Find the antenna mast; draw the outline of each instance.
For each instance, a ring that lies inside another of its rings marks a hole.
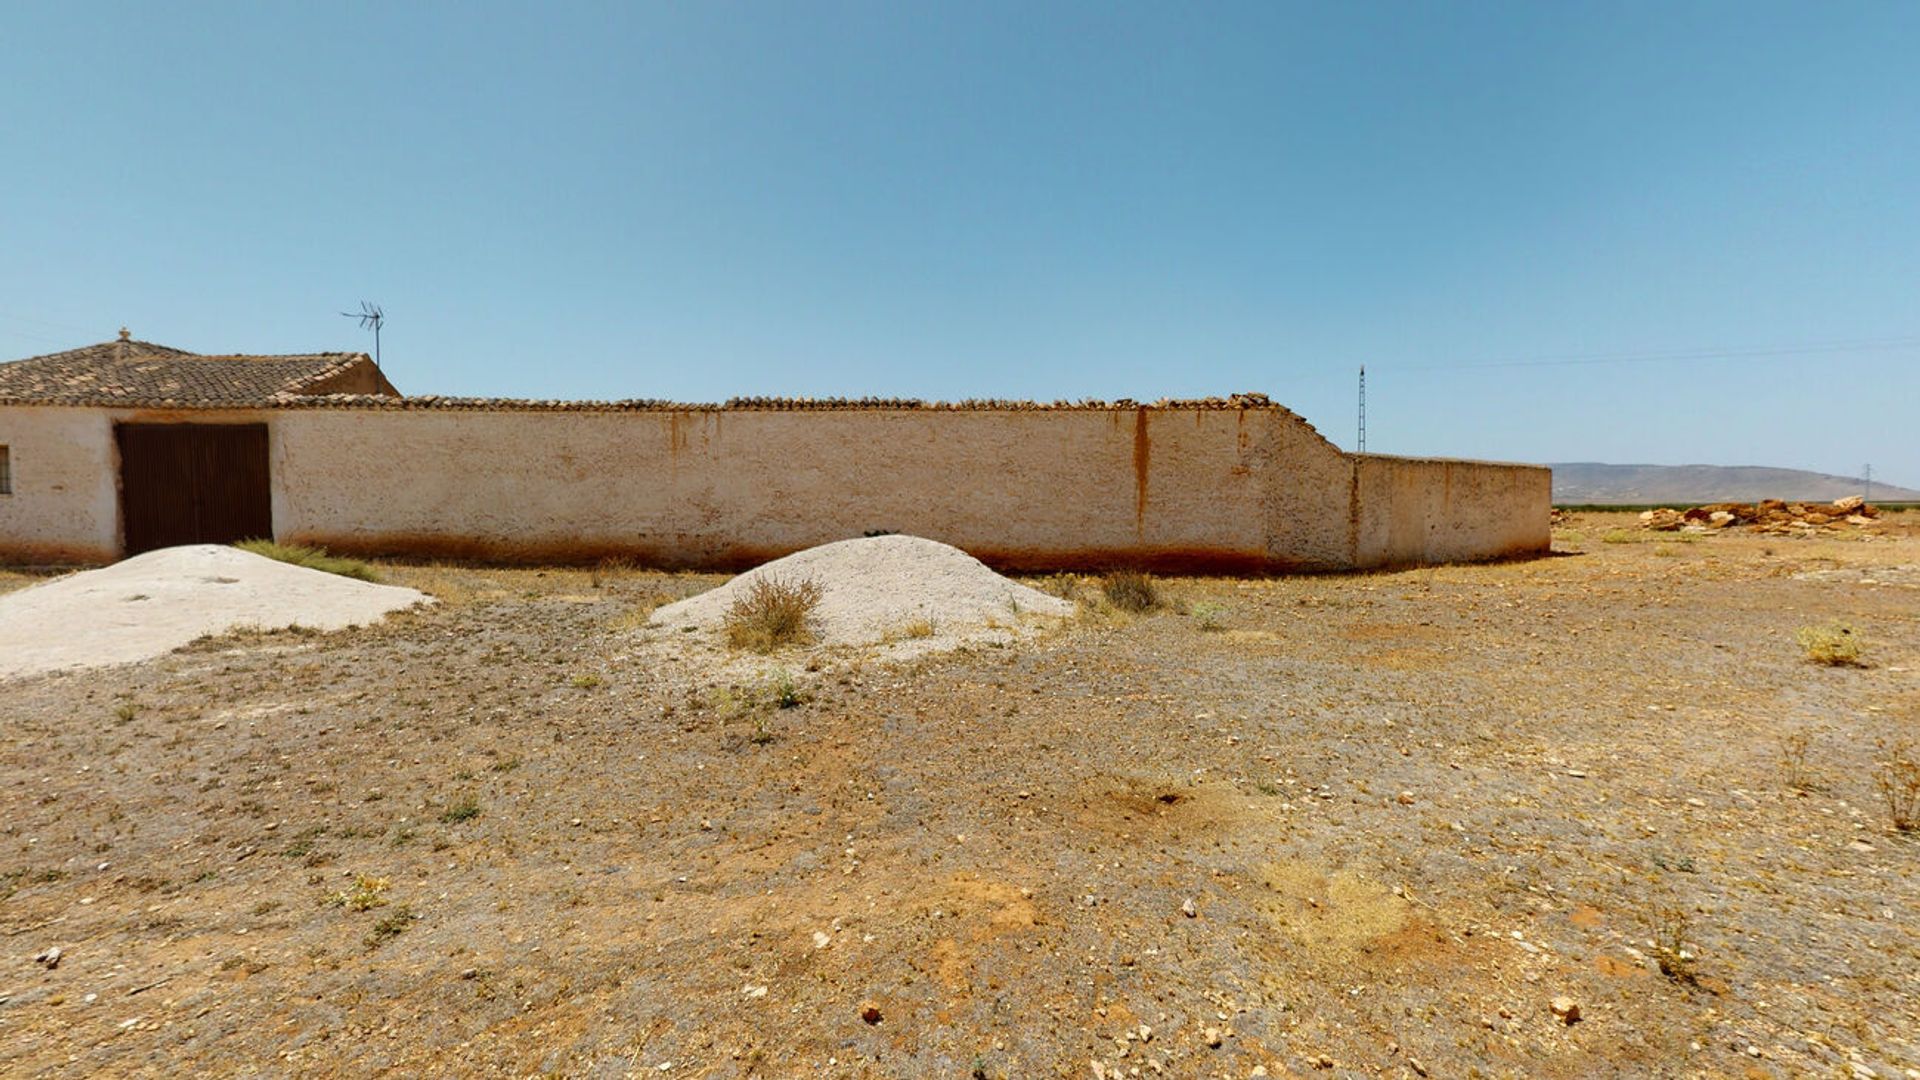
[[[384,312],[380,305],[362,300],[359,313],[341,312],[341,316],[358,319],[361,329],[372,329],[375,340],[374,360],[377,368],[381,367],[380,335],[384,320]]]
[[[1357,452],[1362,454],[1366,453],[1366,390],[1365,369],[1363,364],[1359,370],[1358,403],[1358,447]]]
[[[1872,467],[1870,463],[1863,466],[1863,501],[1871,502]]]

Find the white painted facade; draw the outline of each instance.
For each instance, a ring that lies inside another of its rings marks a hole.
[[[121,540],[113,425],[117,422],[266,422],[276,538],[358,553],[530,561],[581,561],[621,554],[659,565],[737,567],[873,529],[909,533],[950,542],[1000,567],[1032,569],[1135,565],[1169,571],[1328,570],[1520,556],[1548,550],[1550,473],[1543,467],[1346,455],[1292,413],[1274,407],[632,409],[554,408],[498,403],[485,408],[326,405],[266,410],[136,410],[67,406],[0,406],[0,444],[11,447],[14,494],[0,497],[0,559],[12,562],[97,562],[119,557]]]

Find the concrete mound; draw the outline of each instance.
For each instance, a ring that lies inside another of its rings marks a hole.
[[[80,572],[0,596],[0,678],[140,661],[169,652],[200,637],[246,627],[277,629],[296,626],[330,630],[377,621],[388,613],[430,600],[416,590],[368,583],[277,561],[222,545],[193,545],[151,551],[102,569]]]
[[[963,642],[1018,634],[1023,619],[1032,615],[1062,617],[1073,613],[1074,604],[1007,579],[956,547],[927,539],[898,534],[828,543],[762,565],[713,590],[661,608],[653,614],[650,626],[719,630],[736,599],[757,580],[768,579],[789,583],[810,580],[822,589],[814,614],[817,637],[824,645],[920,644],[926,651],[953,647]]]

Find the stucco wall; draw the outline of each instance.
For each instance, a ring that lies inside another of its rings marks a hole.
[[[58,407],[0,406],[0,444],[10,447],[12,495],[0,495],[0,553],[10,562],[58,564],[107,561],[118,554],[118,516],[116,474],[110,422],[104,410]]]
[[[319,408],[173,412],[66,407],[0,407],[0,442],[13,447],[15,495],[0,496],[0,559],[17,562],[105,562],[121,553],[114,422],[267,422],[275,531],[278,538],[354,553],[530,561],[585,561],[621,554],[662,566],[740,567],[816,544],[883,529],[944,539],[1004,569],[1088,569],[1130,564],[1166,572],[1259,572],[1361,568],[1519,556],[1547,551],[1550,475],[1540,467],[1343,454],[1291,413],[1273,408],[632,410]]]
[[[1471,461],[1356,455],[1354,461],[1354,566],[1368,568],[1516,557],[1546,553],[1550,548],[1551,471],[1545,467]]]
[[[652,412],[364,410],[313,409],[284,412],[275,420],[276,522],[281,538],[356,552],[561,561],[624,553],[661,565],[737,566],[874,529],[910,533],[951,542],[1001,567],[1031,569],[1131,563],[1164,569],[1240,571],[1338,566],[1347,563],[1346,458],[1293,415],[1272,409],[954,410],[701,410]]]

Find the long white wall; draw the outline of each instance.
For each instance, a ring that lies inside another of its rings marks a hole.
[[[663,565],[745,565],[807,546],[879,529],[927,536],[955,544],[1003,567],[1036,568],[1130,562],[1162,567],[1252,570],[1280,565],[1333,566],[1345,561],[1345,458],[1297,419],[1277,410],[705,410],[648,412],[367,410],[313,409],[279,415],[276,469],[286,508],[277,528],[287,537],[343,550],[553,560],[627,553]]]
[[[1355,500],[1354,566],[1369,568],[1494,559],[1544,553],[1550,548],[1551,472],[1544,467],[1443,459],[1419,459],[1360,454],[1355,457]]]
[[[882,529],[946,540],[1006,569],[1093,568],[1127,564],[1170,572],[1252,572],[1345,569],[1526,555],[1548,549],[1549,473],[1538,467],[1343,454],[1291,413],[1278,409],[888,409],[609,411],[537,409],[343,408],[170,413],[61,407],[0,407],[0,443],[13,447],[15,495],[0,497],[0,558],[18,562],[103,562],[121,551],[113,422],[267,422],[277,537],[355,553],[525,561],[584,561],[621,554],[664,566],[739,567],[824,542]]]

